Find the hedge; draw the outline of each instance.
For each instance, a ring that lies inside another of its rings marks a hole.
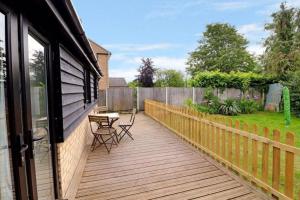
[[[274,83],[278,81],[272,76],[264,74],[259,74],[251,72],[235,72],[225,73],[217,71],[206,71],[204,72],[199,72],[190,80],[190,84],[194,87],[202,87],[207,88],[205,87],[220,88],[231,88],[242,89],[240,90],[245,91],[247,90],[251,87],[260,89],[264,89],[267,88],[268,84]]]

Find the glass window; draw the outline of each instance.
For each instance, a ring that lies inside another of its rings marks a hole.
[[[28,35],[29,59],[30,87],[31,100],[32,122],[33,134],[34,152],[34,156],[36,175],[37,183],[38,199],[54,199],[53,179],[52,168],[51,146],[49,134],[48,121],[47,85],[46,67],[45,48],[41,43],[32,36]]]
[[[7,90],[6,83],[7,79],[6,60],[6,39],[5,35],[6,29],[5,22],[6,24],[6,17],[0,12],[0,200],[9,200],[14,199],[13,191],[12,170],[10,147],[9,135],[9,131],[7,121],[8,123],[7,96]]]
[[[85,104],[87,104],[91,103],[91,92],[90,77],[90,73],[87,69],[86,71],[85,69],[84,74],[85,72],[84,77],[84,96]]]

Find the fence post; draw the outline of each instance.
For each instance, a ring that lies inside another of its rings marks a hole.
[[[166,105],[168,105],[168,87],[166,87]]]
[[[192,101],[194,105],[195,103],[195,89],[196,88],[192,87]]]
[[[140,109],[139,102],[139,87],[136,87],[137,99],[137,111],[141,110]]]
[[[108,88],[106,88],[105,93],[105,104],[107,108],[108,106]]]

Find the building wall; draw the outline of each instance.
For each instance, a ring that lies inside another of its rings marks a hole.
[[[102,90],[106,90],[109,86],[109,73],[108,64],[109,56],[107,55],[98,55],[98,64],[99,64],[103,74],[103,77],[100,79],[99,84],[99,89]]]
[[[57,144],[58,160],[58,167],[60,183],[61,198],[66,199],[72,199],[75,197],[77,189],[79,185],[80,179],[82,175],[80,168],[85,166],[88,151],[93,138],[92,134],[91,134],[88,116],[86,116],[77,127],[70,135],[65,141],[66,142]]]
[[[102,90],[106,90],[109,86],[109,67],[108,65],[110,56],[110,52],[108,52],[104,49],[94,42],[90,40],[90,43],[93,50],[95,54],[98,61],[98,65],[100,66],[103,76],[100,80],[99,85],[99,89]]]

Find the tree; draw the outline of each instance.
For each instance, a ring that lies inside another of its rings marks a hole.
[[[284,114],[285,122],[286,126],[290,125],[291,121],[290,105],[290,98],[289,89],[286,87],[283,88],[283,92],[284,108]]]
[[[143,57],[141,60],[142,61],[142,65],[140,66],[138,70],[139,74],[137,77],[138,82],[141,87],[153,87],[154,85],[153,81],[154,75],[154,74],[156,70],[154,67],[153,61],[149,58],[144,59]]]
[[[45,67],[45,59],[44,52],[42,51],[37,51],[36,49],[32,55],[32,59],[31,57],[29,65],[30,67],[30,73],[32,77],[31,81],[37,86],[42,86],[46,84]]]
[[[128,87],[131,88],[135,88],[139,86],[139,84],[137,80],[137,79],[134,80],[128,83]]]
[[[180,71],[172,70],[158,70],[156,73],[156,79],[155,86],[158,87],[184,87],[185,82],[184,81],[184,76]]]
[[[265,40],[264,45],[266,49],[264,54],[262,58],[262,62],[266,71],[266,72],[278,75],[281,80],[287,80],[288,76],[287,77],[288,72],[292,72],[297,70],[300,66],[300,11],[293,8],[288,8],[285,3],[281,3],[279,11],[272,14],[272,22],[265,25],[265,29],[271,32],[271,35]]]
[[[6,57],[4,48],[2,47],[3,40],[0,40],[0,80],[3,81],[1,80],[6,80],[6,75],[7,77],[6,70]]]
[[[190,57],[187,64],[190,66],[186,69],[193,77],[196,72],[203,71],[214,71],[218,70],[222,72],[239,71],[244,72],[248,72],[253,70],[257,65],[253,57],[246,49],[248,42],[243,36],[238,33],[234,26],[227,24],[217,23],[207,25],[206,30],[203,34],[202,38],[199,42],[199,46],[194,52],[190,53]]]

